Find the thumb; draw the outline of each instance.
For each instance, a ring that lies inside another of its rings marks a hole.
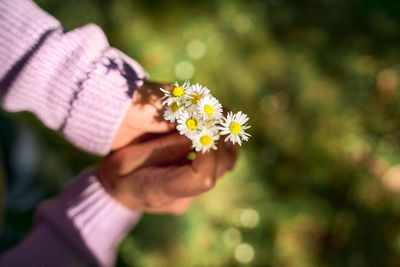
[[[161,88],[168,90],[172,89],[170,85],[146,82],[142,87],[138,88],[133,97],[132,102],[132,107],[128,110],[127,115],[127,121],[131,128],[135,129],[139,129],[144,132],[165,132],[169,131],[175,127],[175,124],[169,122],[164,120],[163,116],[164,108],[161,99],[163,95],[160,89]]]
[[[118,171],[118,175],[125,175],[139,168],[152,165],[158,166],[171,164],[186,157],[188,153],[192,151],[191,143],[189,139],[180,135],[176,131],[167,135],[145,142],[128,146],[116,152],[111,155],[113,164]]]

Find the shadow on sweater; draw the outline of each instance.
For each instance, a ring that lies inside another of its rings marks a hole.
[[[21,72],[26,64],[33,55],[41,46],[49,36],[52,33],[57,30],[59,30],[59,28],[54,28],[56,29],[50,29],[43,33],[40,37],[36,44],[28,51],[25,54],[21,59],[14,64],[12,68],[8,71],[4,77],[0,82],[0,90],[3,98],[8,92],[9,88],[10,88],[20,72]]]

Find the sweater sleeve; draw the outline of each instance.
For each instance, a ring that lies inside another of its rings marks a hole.
[[[93,170],[88,170],[84,172],[57,197],[41,204],[37,213],[34,228],[28,236],[14,248],[10,250],[0,257],[0,266],[56,266],[60,267],[75,266],[113,266],[118,244],[123,235],[139,220],[141,213],[127,209],[114,200],[107,194],[94,174]]]
[[[10,112],[23,111],[31,111],[48,127],[59,132],[74,145],[89,152],[100,155],[104,155],[109,151],[114,137],[123,119],[130,104],[135,89],[143,84],[146,74],[139,64],[115,48],[110,47],[105,35],[98,26],[90,24],[69,32],[65,31],[57,20],[42,10],[29,0],[0,0],[0,88],[3,108]]]
[[[101,156],[108,152],[115,134],[130,104],[135,89],[143,84],[145,73],[139,64],[116,49],[110,47],[104,34],[98,26],[90,24],[72,31],[66,32],[57,20],[42,10],[29,0],[0,0],[0,87],[2,107],[9,112],[26,111],[33,112],[46,126],[59,132],[79,148]],[[29,235],[18,245],[3,255],[0,260],[0,266],[109,266],[113,264],[117,245],[122,236],[136,223],[140,216],[140,212],[126,209],[106,193],[92,171],[84,173],[56,198],[41,204],[38,210],[35,226]]]

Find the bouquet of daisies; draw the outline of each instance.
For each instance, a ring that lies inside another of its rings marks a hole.
[[[251,127],[245,124],[248,120],[248,116],[240,111],[235,114],[229,111],[226,117],[223,114],[222,106],[216,98],[211,95],[209,89],[197,83],[192,85],[187,81],[180,86],[176,81],[173,88],[170,92],[161,88],[159,89],[164,93],[162,105],[166,106],[164,113],[164,119],[173,122],[177,122],[177,129],[181,135],[184,135],[191,139],[193,146],[195,150],[205,152],[211,149],[217,149],[216,144],[221,135],[227,135],[224,141],[230,141],[234,144],[237,143],[241,145],[242,141],[247,141],[250,135],[244,131]]]

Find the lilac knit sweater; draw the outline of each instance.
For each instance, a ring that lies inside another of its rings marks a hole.
[[[89,152],[104,156],[109,151],[113,138],[130,104],[135,89],[143,84],[145,73],[139,64],[119,51],[110,47],[104,34],[98,26],[91,24],[66,33],[57,20],[39,8],[31,0],[0,0],[0,86],[3,108],[10,112],[30,111],[37,115],[46,126],[59,132],[74,145]],[[21,243],[0,257],[0,266],[110,266],[114,264],[117,245],[125,233],[137,222],[141,213],[127,209],[111,198],[103,189],[91,169],[82,174],[57,197],[41,204],[38,209],[33,230]]]

